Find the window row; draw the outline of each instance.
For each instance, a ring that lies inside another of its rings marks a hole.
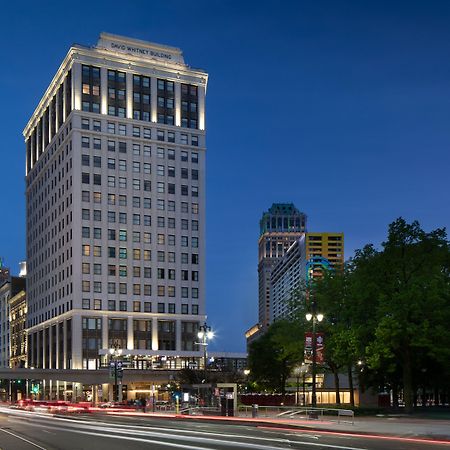
[[[189,304],[182,303],[178,312],[177,310],[177,303],[167,303],[158,302],[156,306],[156,312],[162,314],[166,313],[171,314],[181,313],[182,314],[189,314]],[[102,310],[103,308],[102,299],[96,299],[82,298],[82,309],[87,310]],[[100,318],[83,318],[82,325],[83,330],[100,330],[102,326]],[[152,313],[152,302],[135,300],[132,305],[132,312],[141,312]],[[107,300],[107,310],[112,311],[128,311],[128,301]],[[191,315],[199,315],[199,306],[194,304],[195,305],[191,305]],[[117,328],[116,324],[110,323],[109,328],[110,330],[121,331]],[[145,332],[150,330],[141,330]],[[110,318],[109,322],[113,322]],[[121,321],[113,321],[117,323]],[[126,326],[126,322],[122,325]]]
[[[151,145],[143,145],[141,148],[141,144],[133,143],[132,146],[132,151],[133,155],[138,156],[142,155],[145,157],[151,157]],[[111,152],[118,150],[119,153],[127,153],[127,143],[122,141],[117,142],[112,140],[107,140],[107,149]],[[176,149],[166,149],[158,146],[156,154],[158,158],[162,159],[175,160],[176,158]],[[100,138],[92,138],[92,148],[95,150],[102,150],[102,142]],[[91,148],[91,139],[87,136],[82,136],[81,143],[82,148]],[[183,162],[189,162],[189,152],[185,151],[180,151],[180,160]],[[198,152],[191,152],[191,161],[194,165],[198,163]]]
[[[100,120],[93,119],[92,121],[88,118],[82,118],[81,124],[81,128],[85,130],[90,130],[100,132],[102,131],[102,125]],[[158,129],[156,131],[156,140],[163,142],[176,143],[176,136],[175,132]],[[152,129],[133,125],[132,128],[131,136],[139,138],[143,137],[145,139],[152,139]],[[127,131],[126,124],[116,124],[108,121],[107,126],[107,131],[111,134],[117,134],[125,136],[127,135]],[[189,145],[189,136],[190,138],[190,145],[194,146],[198,146],[199,142],[199,137],[196,135],[190,135],[181,133],[180,136],[179,143],[183,145]],[[136,95],[135,100],[139,99],[144,100],[142,103],[146,103],[146,97],[137,97]]]
[[[118,254],[119,259],[127,259],[129,254],[132,254],[132,259],[139,262],[142,258],[145,261],[152,261],[152,255],[151,250],[143,250],[139,248],[131,249],[132,251],[124,247],[120,247],[117,252],[117,247],[107,247],[107,254],[108,258],[116,258]],[[83,256],[89,256],[102,257],[102,246],[96,245],[82,244],[81,252]],[[167,237],[167,244],[171,247],[175,246],[175,235],[169,234]],[[189,257],[188,253],[181,253],[181,264],[189,264]],[[165,245],[166,241],[166,236],[163,234],[158,234],[158,245]],[[191,256],[191,264],[198,264],[198,254],[194,253]],[[197,247],[192,246],[192,248],[198,248],[198,238],[192,238],[192,241]],[[188,242],[187,236],[181,236],[186,239],[185,242],[182,238],[182,244]],[[161,259],[157,260],[160,262],[164,262],[161,255]],[[175,262],[175,257],[172,261],[168,260],[168,262]],[[188,247],[188,245],[181,245],[184,247]]]
[[[82,292],[87,293],[91,292],[96,293],[102,293],[102,282],[98,281],[91,282],[87,280],[82,280]],[[107,282],[107,294],[114,294],[118,293],[122,295],[128,294],[128,287],[127,283],[118,283],[118,291],[117,288],[117,283],[111,282]],[[176,297],[176,286],[157,285],[157,297]],[[132,295],[136,295],[152,296],[152,285],[144,285],[142,290],[141,288],[141,284],[132,284]],[[189,287],[181,287],[181,298],[189,298]],[[191,298],[198,299],[199,297],[199,292],[198,288],[192,287],[191,290]]]
[[[151,243],[151,233],[147,232],[133,231],[129,233],[128,230],[107,229],[107,234],[108,240],[114,241],[117,240],[126,242],[129,238],[133,242]],[[82,237],[87,238],[102,239],[102,230],[101,228],[82,226]],[[165,228],[166,224],[166,217],[157,217],[157,224],[158,228]],[[175,218],[167,218],[167,225],[169,229],[175,229]],[[189,223],[187,219],[181,219],[181,230],[189,230]],[[193,220],[191,224],[191,229],[194,231],[198,231],[198,221]],[[192,245],[198,247],[198,237],[192,237]],[[187,236],[183,236],[182,237],[182,243],[184,237],[186,237],[186,244],[187,242]],[[182,245],[185,246],[189,245]]]
[[[152,267],[146,267],[136,266],[130,267],[130,272],[127,265],[107,265],[107,276],[114,276],[126,277],[130,274],[135,278],[140,278],[142,277],[148,279],[152,278]],[[92,264],[84,262],[82,264],[82,273],[86,275],[91,274],[91,267],[92,267],[94,275],[102,275],[102,264]],[[195,271],[181,270],[181,281],[190,281],[199,282],[199,272]],[[167,273],[167,279],[172,280],[176,280],[176,273],[175,269],[158,269],[158,279],[165,279]],[[175,254],[172,252],[168,252],[169,257],[167,262],[175,262]],[[158,252],[158,262],[165,262],[165,255],[159,260],[160,254],[166,252]],[[173,257],[172,261],[169,259]],[[191,276],[189,278],[189,272]]]
[[[166,210],[167,205],[167,211],[174,212],[176,209],[175,201],[169,200],[167,202],[163,199],[157,199],[156,204],[157,210],[162,211]],[[108,194],[108,205],[116,205],[117,198],[119,206],[127,206],[127,196],[125,195]],[[151,209],[152,203],[150,198],[143,197],[142,202],[144,209]],[[180,202],[180,209],[181,213],[189,213],[189,204],[186,202]],[[93,210],[93,221],[102,221],[101,210]],[[90,220],[91,214],[89,209],[82,209],[82,219],[86,220]],[[90,191],[82,191],[82,202],[90,202]],[[199,214],[199,207],[198,203],[191,203],[191,213],[196,215]],[[123,223],[127,223],[127,213],[119,212],[119,223]],[[94,203],[101,203],[101,193],[93,192],[93,199]],[[142,198],[133,196],[133,207],[140,207]],[[116,211],[111,211],[111,219],[107,220],[115,223]],[[149,220],[144,215],[144,224],[148,221],[148,225],[151,226],[151,216]],[[124,220],[121,222],[121,216]]]

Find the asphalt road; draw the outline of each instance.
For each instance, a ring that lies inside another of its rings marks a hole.
[[[0,409],[0,450],[83,450],[101,450],[162,449],[213,450],[239,449],[262,450],[296,449],[311,450],[366,450],[379,449],[387,450],[450,449],[450,445],[384,438],[373,438],[357,436],[332,434],[316,431],[280,429],[219,422],[211,422],[164,418],[111,416],[92,414],[59,417],[31,412]]]

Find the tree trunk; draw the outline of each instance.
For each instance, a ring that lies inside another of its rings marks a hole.
[[[353,408],[355,405],[354,393],[353,374],[353,369],[351,364],[349,364],[348,367],[348,378],[350,397],[350,403]]]
[[[399,405],[398,400],[398,385],[394,382],[392,386],[392,396],[393,398],[392,405],[394,409],[398,409]]]
[[[413,382],[410,352],[409,349],[405,349],[404,353],[403,362],[403,392],[405,407],[405,412],[410,415],[413,411]]]
[[[335,387],[336,400],[336,404],[339,405],[341,404],[340,397],[340,387],[339,374],[337,370],[333,370],[334,379]]]
[[[441,404],[440,401],[439,395],[440,393],[439,388],[440,387],[436,386],[434,388],[434,406],[439,406]]]

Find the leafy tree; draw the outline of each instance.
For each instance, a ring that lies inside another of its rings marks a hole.
[[[375,290],[376,314],[377,324],[375,328],[373,340],[367,345],[366,351],[369,367],[379,370],[389,365],[391,373],[395,373],[397,366],[401,370],[404,399],[407,413],[412,411],[414,392],[414,369],[421,358],[437,361],[447,368],[450,355],[450,334],[448,330],[450,315],[449,288],[449,247],[444,228],[425,233],[416,220],[410,224],[400,217],[389,226],[387,241],[382,244],[383,250],[373,256],[370,266],[372,270],[372,279],[377,281],[379,288]]]
[[[293,368],[301,359],[303,354],[304,328],[299,321],[281,320],[272,324],[264,335],[251,344],[249,348],[249,365],[251,381],[257,383],[257,385],[264,389],[274,390],[285,394],[286,382]]]
[[[360,336],[361,332],[358,321],[358,311],[351,287],[351,269],[347,267],[341,272],[326,271],[322,278],[315,283],[313,296],[315,296],[319,309],[325,313],[325,319],[322,325],[325,335],[325,361],[328,367],[334,375],[336,395],[336,403],[340,403],[339,373],[344,369],[349,374],[350,401],[354,406],[353,385],[353,367],[358,359],[360,359],[363,352]]]

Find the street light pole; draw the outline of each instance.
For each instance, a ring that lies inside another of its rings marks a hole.
[[[313,337],[312,342],[313,350],[312,357],[313,355],[312,368],[312,407],[316,407],[317,405],[316,383],[316,368],[317,370],[316,361],[317,352],[316,345],[316,319],[314,316],[313,321]]]
[[[312,301],[312,313],[307,313],[305,317],[306,317],[307,321],[312,321],[313,328],[312,333],[313,334],[312,339],[312,407],[317,407],[316,382],[316,367],[317,347],[316,324],[322,321],[324,317],[323,314],[317,313],[317,306],[315,301]]]
[[[205,321],[204,324],[199,326],[199,330],[197,334],[198,338],[202,341],[197,343],[198,345],[202,345],[203,347],[204,372],[204,382],[206,386],[208,376],[207,369],[207,349],[208,341],[214,337],[214,333],[212,331],[210,325],[209,327]]]
[[[118,357],[122,354],[122,350],[119,346],[118,342],[114,340],[113,347],[114,348],[109,349],[110,354],[114,362],[114,383],[115,395],[113,396],[114,400],[114,401],[118,401],[118,396],[119,398],[118,391]]]

